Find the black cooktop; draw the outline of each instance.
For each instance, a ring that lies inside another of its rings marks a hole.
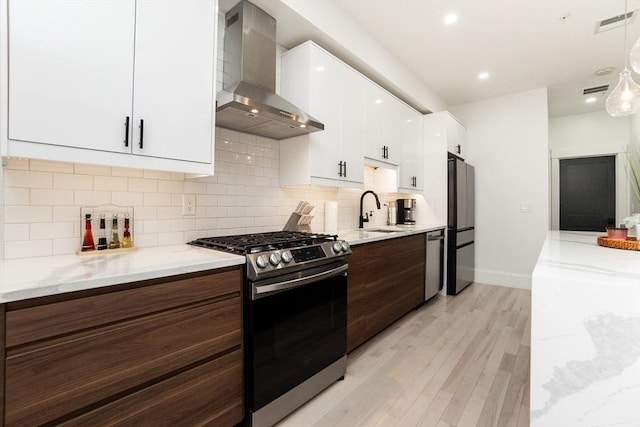
[[[270,232],[229,236],[199,238],[188,243],[195,246],[226,251],[232,253],[244,255],[253,253],[257,253],[266,251],[313,245],[328,241],[337,240],[338,235],[333,235],[313,233],[282,231]]]

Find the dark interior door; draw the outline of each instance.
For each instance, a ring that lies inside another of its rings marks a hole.
[[[560,230],[588,231],[604,231],[606,226],[615,226],[615,156],[607,156],[603,157],[596,157],[560,160]]]

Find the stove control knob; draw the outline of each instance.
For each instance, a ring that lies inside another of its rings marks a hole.
[[[269,261],[266,255],[259,255],[256,260],[256,264],[257,264],[259,268],[264,268],[268,265]]]
[[[348,242],[347,241],[343,241],[341,242],[342,250],[346,252],[347,251],[348,251],[350,247]]]
[[[342,246],[340,242],[334,242],[332,246],[333,252],[337,254],[341,252],[342,250]]]
[[[272,253],[269,258],[269,260],[272,265],[276,266],[280,263],[281,259],[279,255],[275,253]]]
[[[292,255],[290,251],[287,250],[283,252],[281,256],[282,260],[285,264],[291,262],[293,259]]]

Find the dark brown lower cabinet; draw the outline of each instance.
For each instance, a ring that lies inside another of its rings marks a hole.
[[[6,426],[51,424],[62,425],[151,425],[155,426],[200,425],[233,426],[243,418],[243,373],[241,306],[241,272],[240,267],[188,275],[6,304],[5,322],[6,326],[4,422]]]
[[[347,304],[347,350],[351,351],[384,329],[424,301],[425,266],[426,260],[426,233],[370,243],[351,247],[353,254],[350,259]]]

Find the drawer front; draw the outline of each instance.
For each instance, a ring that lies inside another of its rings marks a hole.
[[[241,297],[234,297],[219,302],[178,308],[161,313],[131,320],[47,341],[8,350],[6,362],[5,413],[7,424],[34,425],[47,422],[148,382],[241,344]]]
[[[104,426],[108,425],[129,426],[192,426],[199,425],[222,426],[231,426],[241,421],[243,417],[242,394],[242,350],[237,350],[132,394],[60,424],[66,427]]]
[[[160,284],[90,296],[11,311],[12,304],[8,304],[6,319],[6,346],[11,347],[105,324],[156,312],[187,304],[235,293],[239,295],[242,281],[242,273],[239,268],[235,270],[178,280],[173,280]]]

